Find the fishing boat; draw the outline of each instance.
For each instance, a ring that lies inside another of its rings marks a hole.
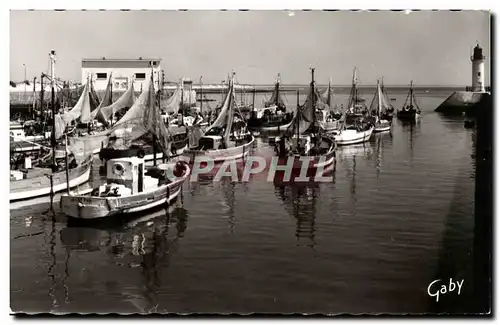
[[[348,102],[347,111],[347,117],[360,117],[365,115],[368,111],[368,109],[363,98],[360,97],[359,90],[357,86],[358,82],[357,70],[358,69],[354,68],[351,89]]]
[[[62,170],[54,171],[50,168],[37,167],[31,168],[26,168],[23,170],[10,170],[10,193],[9,197],[10,201],[24,200],[52,194],[66,190],[75,188],[87,182],[90,177],[92,162],[92,158],[89,157],[79,164],[69,166],[68,170]],[[58,166],[62,159],[57,159]]]
[[[333,93],[330,80],[327,89],[323,95],[316,94],[317,98],[315,110],[316,118],[316,125],[328,133],[339,128],[342,115],[340,111],[338,111],[336,106],[334,107],[332,99]]]
[[[385,96],[382,92],[380,83],[377,79],[377,89],[371,104],[370,107],[370,112],[372,119],[373,117],[374,131],[372,132],[383,132],[390,131],[391,127],[391,121],[384,118],[385,112],[390,108]]]
[[[354,119],[348,125],[347,113],[345,112],[341,125],[339,129],[332,132],[334,136],[336,142],[338,146],[344,145],[348,145],[366,142],[369,140],[374,130],[374,126],[372,121],[368,120],[363,117]]]
[[[311,69],[312,73],[312,80],[310,86],[310,92],[303,107],[300,107],[299,100],[299,91],[297,91],[297,112],[294,117],[292,126],[276,142],[275,150],[279,158],[277,166],[281,167],[288,166],[290,158],[294,159],[292,167],[293,174],[300,173],[302,169],[306,169],[308,176],[315,174],[319,167],[323,169],[331,165],[335,162],[335,155],[336,143],[334,139],[317,127],[315,109],[318,96],[314,81],[314,69]],[[307,164],[305,168],[303,164]]]
[[[255,108],[255,88],[253,92],[253,108],[250,119],[248,121],[248,129],[257,130],[266,132],[283,130],[289,127],[292,123],[293,113],[290,112],[286,113],[286,106],[280,94],[280,88],[281,78],[279,73],[277,79],[270,101],[265,102],[264,108]]]
[[[190,173],[190,167],[184,161],[171,162],[157,166],[155,159],[151,168],[146,168],[144,158],[136,157],[112,158],[106,161],[106,183],[94,189],[90,195],[63,195],[61,199],[61,210],[68,216],[81,219],[97,219],[115,215],[133,213],[150,209],[171,201],[180,193],[182,184]],[[153,75],[151,72],[151,78],[148,89],[141,96],[122,119],[133,115],[136,118],[126,121],[131,123],[117,123],[113,128],[115,140],[129,136],[142,136],[148,133],[153,135],[153,148],[156,152],[156,144],[162,149],[163,153],[167,154],[171,139],[165,125],[160,118],[159,106],[154,98]]]
[[[45,159],[41,158],[39,163],[34,167],[30,157],[26,155],[24,167],[10,171],[10,191],[9,200],[13,201],[33,198],[56,193],[65,190],[69,191],[72,188],[81,185],[89,180],[92,162],[92,158],[88,155],[80,164],[74,154],[69,153],[66,140],[64,151],[56,150],[56,133],[60,132],[60,128],[56,128],[54,91],[55,75],[55,51],[51,51],[50,56],[51,61],[52,99],[52,116],[51,145],[50,154],[45,158],[51,158],[51,162],[45,163]]]
[[[421,111],[417,104],[416,99],[414,95],[413,85],[413,81],[411,81],[409,91],[407,97],[403,106],[397,113],[397,117],[402,120],[413,120],[417,119],[420,115]]]
[[[191,146],[183,152],[183,156],[194,160],[196,156],[201,156],[212,159],[215,162],[219,162],[242,158],[248,154],[255,138],[248,132],[246,123],[240,114],[235,113],[235,100],[233,79],[230,79],[229,86],[223,105],[217,118],[210,126],[204,134],[198,141],[197,145]]]
[[[134,157],[128,158],[111,159],[106,163],[107,169],[107,177],[106,184],[97,187],[88,195],[62,195],[61,200],[61,208],[63,213],[69,217],[81,219],[97,219],[120,214],[128,214],[148,210],[163,204],[169,203],[178,196],[182,189],[182,185],[190,173],[190,168],[186,163],[181,161],[174,163],[158,165],[147,171],[142,158]]]

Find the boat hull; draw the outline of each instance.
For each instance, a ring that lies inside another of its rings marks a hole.
[[[386,120],[383,120],[380,122],[375,123],[375,126],[373,132],[375,133],[386,132],[391,130],[391,126],[390,122]]]
[[[305,176],[309,177],[314,176],[322,176],[320,175],[316,175],[318,171],[323,171],[335,163],[336,159],[335,142],[334,144],[333,139],[329,149],[325,154],[314,156],[302,156],[298,155],[290,156],[285,156],[278,158],[278,161],[275,167],[276,168],[276,172],[275,176],[281,179],[285,176],[287,170],[289,170],[286,166],[291,166],[290,175],[294,178],[301,176]],[[294,159],[292,164],[289,159]]]
[[[369,140],[374,130],[374,128],[370,128],[370,129],[365,131],[359,132],[356,130],[345,130],[340,133],[335,135],[335,140],[337,144],[337,145],[341,146],[342,145],[348,145],[361,143],[365,142]]]
[[[246,143],[242,145],[230,148],[225,149],[213,150],[199,150],[187,149],[183,152],[182,156],[188,159],[192,159],[193,163],[196,157],[202,157],[210,159],[214,162],[221,162],[231,160],[239,159],[244,157],[248,154],[255,139],[251,135],[251,139]]]
[[[51,194],[50,178],[45,175],[41,175],[41,176],[19,180],[10,181],[10,193],[9,198],[11,202],[21,200],[33,198]],[[70,189],[85,183],[89,180],[92,166],[91,159],[88,159],[79,166],[69,171],[69,183]],[[67,189],[66,171],[61,171],[53,174],[53,192],[56,193]]]
[[[403,120],[415,120],[419,118],[420,114],[415,112],[411,112],[399,111],[397,114],[397,118]]]
[[[268,126],[264,125],[256,128],[254,129],[265,132],[270,132],[286,130],[292,123],[292,121],[287,122],[289,123],[282,124],[275,126]]]
[[[182,177],[170,183],[148,191],[122,197],[103,197],[80,195],[63,195],[60,202],[62,212],[69,217],[77,219],[83,219],[87,220],[96,219],[100,219],[121,214],[130,214],[148,210],[170,202],[176,198],[182,189],[182,184],[190,173],[190,169],[186,165],[186,169]]]
[[[381,126],[379,127],[375,127],[373,131],[375,133],[387,132],[391,130],[391,126]]]

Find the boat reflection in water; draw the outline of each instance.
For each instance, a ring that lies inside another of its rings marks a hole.
[[[308,182],[296,182],[292,177],[290,181],[284,181],[282,177],[276,176],[274,180],[275,192],[276,196],[283,201],[285,210],[296,220],[296,230],[297,246],[304,246],[314,248],[316,244],[315,239],[315,226],[317,207],[317,202],[320,192],[320,186],[322,183],[312,179]],[[323,177],[331,177],[332,183],[335,181],[335,167],[324,170]]]
[[[71,252],[78,251],[82,252],[103,251],[117,266],[124,266],[123,273],[131,272],[135,274],[123,275],[133,279],[137,278],[137,273],[134,269],[140,267],[140,285],[133,285],[133,280],[130,287],[125,289],[122,293],[130,303],[136,307],[140,313],[162,312],[158,308],[157,293],[161,285],[161,272],[170,266],[170,258],[177,250],[179,242],[187,228],[188,213],[181,204],[175,204],[167,208],[126,222],[103,223],[86,226],[79,225],[75,226],[71,225],[61,230],[60,235],[62,245],[68,251],[67,259],[70,259]]]
[[[390,133],[376,133],[374,139],[376,153],[375,151],[376,159],[375,157],[376,177],[379,178],[383,166],[383,155],[384,143],[388,141],[392,141],[392,137]]]

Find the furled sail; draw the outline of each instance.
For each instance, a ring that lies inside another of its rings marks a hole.
[[[334,108],[333,105],[333,99],[332,101],[333,96],[333,92],[331,86],[331,82],[329,82],[328,87],[320,98],[321,98],[324,103],[332,110]]]
[[[82,123],[86,123],[90,122],[91,107],[90,90],[90,85],[88,79],[85,87],[78,101],[74,107],[70,111],[63,113],[63,119],[66,125],[70,125],[74,121],[78,120]]]
[[[383,99],[386,104],[387,104],[389,108],[393,110],[394,108],[390,101],[390,100],[386,91],[385,90],[383,80],[383,78],[382,77],[381,84],[381,91],[383,95]]]
[[[96,116],[101,109],[103,107],[108,106],[112,104],[112,92],[111,75],[110,75],[103,99],[99,104],[96,109],[91,112],[91,120],[95,120]]]
[[[95,90],[92,80],[90,82],[89,94],[90,102],[90,111],[92,112],[98,108],[100,104],[100,99]]]
[[[233,96],[233,84],[234,83],[230,82],[229,91],[227,92],[221,108],[219,114],[216,119],[210,126],[206,131],[208,132],[213,129],[216,128],[221,128],[225,126],[227,121],[228,116],[231,110],[230,108],[232,100],[231,100]]]
[[[179,84],[173,95],[168,98],[162,106],[162,110],[164,110],[167,114],[171,115],[172,114],[177,114],[179,110],[180,104],[181,106],[182,94],[183,90],[181,85],[182,85],[180,82]]]
[[[76,156],[85,156],[85,154],[107,144],[111,141],[118,142],[125,146],[130,145],[132,141],[137,139],[149,132],[155,135],[158,143],[167,155],[169,152],[169,148],[171,132],[166,127],[161,118],[158,108],[156,104],[154,86],[152,79],[148,88],[144,91],[120,120],[112,127],[105,131],[84,137],[74,137],[70,139],[73,153],[74,151]]]
[[[271,97],[269,101],[265,102],[265,106],[268,107],[272,105],[274,105],[284,107],[285,105],[280,93],[280,81],[278,76],[278,81],[276,82],[274,90]]]
[[[304,133],[310,128],[313,123],[314,119],[314,96],[319,96],[319,94],[315,88],[315,93],[310,91],[306,100],[302,106],[298,107],[294,115],[292,122],[288,129],[289,132],[292,132],[292,134],[297,134],[297,127],[299,133]]]
[[[382,92],[381,87],[379,82],[377,82],[377,89],[370,106],[370,111],[372,114],[376,114],[378,115],[383,113],[389,109],[390,107],[388,103],[385,98],[384,94]]]
[[[108,106],[100,107],[98,111],[95,116],[98,121],[107,126],[111,125],[110,124],[110,119],[114,114],[118,114],[132,107],[134,103],[135,99],[135,94],[133,84],[132,82],[126,92],[121,95],[116,101]]]

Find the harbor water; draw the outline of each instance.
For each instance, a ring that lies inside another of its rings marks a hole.
[[[60,212],[58,204],[54,204],[55,212],[47,211],[50,204],[40,201],[10,207],[10,265],[11,309],[16,312],[97,313],[197,312],[214,313],[422,313],[434,310],[435,298],[428,295],[427,288],[434,279],[464,279],[463,296],[468,292],[474,221],[474,130],[463,129],[463,119],[441,116],[433,110],[451,93],[431,91],[417,95],[423,113],[417,123],[408,125],[395,119],[391,133],[373,135],[370,141],[362,145],[339,147],[332,182],[306,185],[279,185],[260,177],[244,183],[223,179],[219,183],[206,180],[185,183],[182,194],[173,205],[126,220],[115,219],[104,223],[83,226],[70,223]],[[265,137],[258,137],[252,154],[268,157],[274,154]],[[391,94],[395,108],[400,108],[406,97],[406,92]],[[91,185],[96,186],[102,179],[98,174],[99,162],[96,157]],[[341,93],[335,98],[346,107],[348,94]],[[295,94],[286,93],[288,105],[295,107]],[[374,93],[366,93],[367,105]],[[264,101],[264,95],[259,94],[257,103]]]

